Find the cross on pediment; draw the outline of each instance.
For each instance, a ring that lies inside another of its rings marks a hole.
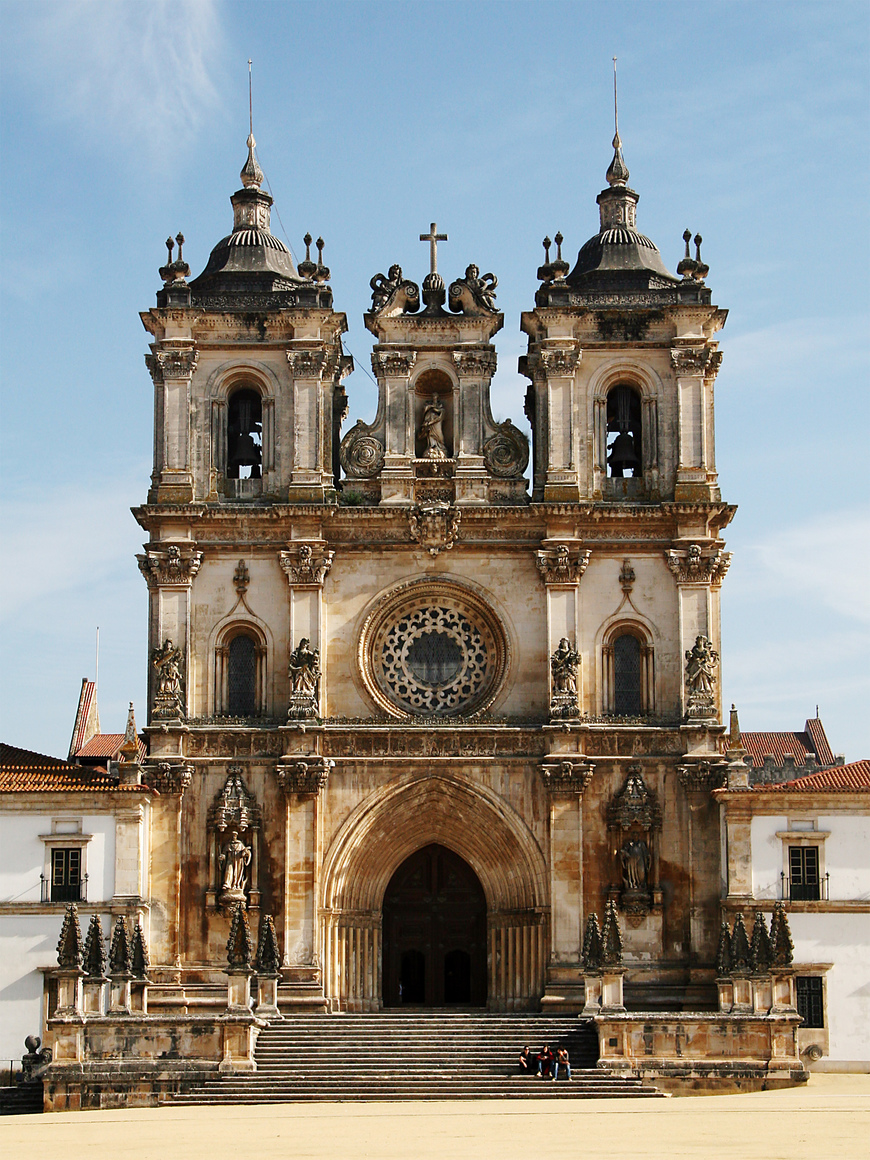
[[[429,234],[421,234],[419,240],[422,241],[428,241],[430,245],[430,273],[433,274],[437,273],[437,242],[449,240],[447,234],[437,234],[437,224],[433,222],[430,226],[430,230]]]

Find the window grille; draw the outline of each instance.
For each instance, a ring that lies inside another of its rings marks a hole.
[[[824,1028],[823,982],[821,976],[796,976],[796,998],[798,1012],[804,1020],[804,1026],[811,1028]]]
[[[238,635],[230,643],[228,653],[228,715],[241,717],[252,716],[256,714],[256,671],[257,667],[256,644],[250,636]]]
[[[640,715],[642,711],[641,684],[641,646],[637,638],[629,634],[624,634],[615,640],[613,646],[614,680],[614,713],[618,715]]]

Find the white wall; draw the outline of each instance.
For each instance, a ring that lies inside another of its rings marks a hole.
[[[87,899],[91,901],[109,900],[114,893],[115,821],[112,815],[84,815],[80,812],[60,810],[42,813],[17,812],[0,815],[0,902],[40,902],[40,875],[44,870],[46,845],[39,837],[52,832],[52,820],[80,821],[82,833],[93,835],[83,856],[88,877]]]
[[[841,913],[808,913],[790,912],[789,921],[795,945],[794,964],[800,970],[801,964],[830,962],[834,964],[827,974],[827,1016],[829,1036],[829,1059],[836,1061],[861,1061],[870,1064],[870,913],[845,914]]]

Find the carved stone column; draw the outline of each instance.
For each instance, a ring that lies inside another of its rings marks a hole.
[[[188,503],[194,498],[190,445],[190,385],[199,355],[189,339],[163,341],[152,345],[152,353],[145,358],[154,383],[155,395],[154,460],[151,486],[148,503]]]
[[[489,386],[496,367],[496,355],[494,349],[453,352],[453,359],[459,380],[454,400],[454,457],[457,461],[455,472],[457,504],[485,503],[487,499],[486,481],[487,475],[483,451],[485,420],[485,401],[489,396]]]
[[[151,813],[151,841],[153,846],[167,851],[174,850],[171,872],[173,882],[172,893],[174,908],[167,915],[161,933],[162,942],[155,941],[154,949],[157,962],[171,963],[180,968],[181,933],[182,917],[181,907],[184,828],[182,824],[184,794],[192,779],[195,767],[180,760],[148,762],[143,771],[144,782],[157,791],[167,803],[167,807]]]
[[[575,386],[575,375],[582,353],[578,348],[550,348],[536,351],[528,356],[527,367],[532,374],[536,392],[542,392],[545,397],[545,408],[541,417],[547,430],[546,469],[543,499],[553,502],[576,502],[580,497]]]
[[[676,501],[692,502],[716,501],[720,498],[713,454],[713,416],[712,387],[722,354],[708,346],[677,347],[671,350],[671,360],[677,383],[679,427],[679,463],[677,474],[675,496]]]
[[[138,565],[149,589],[149,652],[153,659],[156,651],[164,647],[167,641],[181,653],[180,672],[181,689],[176,696],[178,713],[171,713],[172,706],[165,699],[159,709],[156,703],[161,678],[153,663],[149,668],[149,721],[157,715],[165,719],[184,719],[192,709],[187,700],[190,647],[190,609],[192,584],[202,565],[203,553],[188,542],[166,543],[159,541],[150,545],[143,554],[137,556]]]
[[[323,584],[332,566],[335,553],[327,548],[323,540],[289,541],[287,549],[279,552],[279,563],[288,580],[290,601],[290,652],[297,648],[303,640],[307,640],[311,649],[321,652],[320,665],[319,696],[314,699],[314,716],[321,716],[328,701],[325,677],[326,666],[321,647],[323,636]]]
[[[731,562],[731,554],[714,543],[678,541],[678,545],[666,552],[665,559],[678,587],[680,637],[681,654],[684,658],[694,645],[698,635],[717,643],[720,638],[720,588]],[[717,721],[721,719],[721,703],[717,678],[716,693],[708,718]],[[682,708],[684,713],[689,712],[688,693],[684,682],[682,694]]]
[[[288,495],[290,502],[322,502],[326,492],[331,492],[334,486],[332,474],[332,389],[334,374],[334,351],[320,348],[301,347],[287,350],[287,359],[293,379],[293,466]]]
[[[414,400],[411,384],[411,375],[417,356],[414,350],[386,350],[377,347],[372,354],[372,365],[384,403],[385,422],[383,466],[381,470],[381,502],[386,505],[408,505],[413,501],[414,485],[413,461],[415,454],[415,417]]]
[[[579,585],[589,563],[591,550],[582,548],[579,540],[545,540],[536,554],[536,564],[547,591],[548,653],[551,659],[559,648],[562,641],[567,641],[570,648],[576,650],[580,634],[579,617]],[[555,719],[569,719],[579,716],[583,705],[582,665],[574,666],[575,676],[569,684],[576,684],[576,689],[558,689],[552,665],[548,695],[551,716]]]

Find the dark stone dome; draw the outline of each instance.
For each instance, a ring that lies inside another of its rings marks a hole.
[[[651,240],[634,229],[626,226],[614,226],[600,231],[586,242],[579,251],[577,262],[567,281],[572,284],[587,275],[613,273],[654,274],[671,282],[680,281],[666,267],[659,251]]]

